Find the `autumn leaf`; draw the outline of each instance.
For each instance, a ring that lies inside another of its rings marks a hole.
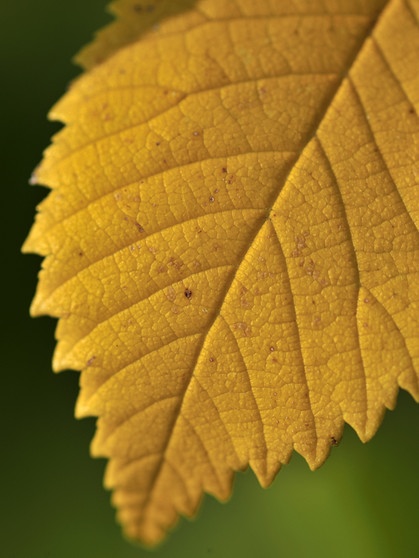
[[[150,544],[158,542],[180,514],[193,516],[205,491],[223,500],[230,495],[233,472],[251,466],[263,487],[270,484],[281,465],[288,462],[294,449],[314,468],[320,466],[341,437],[345,421],[366,441],[375,434],[386,408],[393,409],[399,386],[418,399],[419,201],[417,190],[419,143],[418,2],[414,0],[322,1],[216,0],[143,2],[122,0],[113,7],[120,17],[80,57],[88,70],[53,109],[50,116],[65,123],[32,180],[51,188],[23,250],[45,256],[31,314],[59,317],[54,370],[70,368],[82,371],[76,415],[99,417],[91,454],[109,457],[105,485],[113,490],[113,500],[127,535]]]

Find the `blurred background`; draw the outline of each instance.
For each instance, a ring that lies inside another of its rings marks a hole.
[[[70,59],[90,39],[94,31],[111,19],[105,12],[106,0],[73,0],[69,3],[52,0],[2,0],[2,31],[0,36],[1,82],[0,88],[2,195],[1,237],[3,241],[1,271],[1,347],[2,377],[1,402],[2,448],[0,464],[2,484],[1,529],[1,557],[9,558],[143,558],[151,553],[123,540],[102,481],[105,462],[89,458],[89,443],[94,430],[94,419],[74,420],[73,410],[78,388],[78,374],[72,371],[54,375],[51,370],[55,322],[49,318],[29,319],[28,310],[35,288],[40,257],[20,255],[20,247],[31,225],[36,205],[46,193],[42,188],[28,186],[28,180],[51,136],[60,127],[47,121],[45,114],[79,72]],[[348,426],[343,440],[320,470],[313,474],[298,455],[282,470],[271,488],[262,491],[251,472],[237,476],[233,496],[228,504],[222,504],[206,496],[198,517],[195,521],[182,520],[166,542],[151,554],[160,557],[268,558],[282,556],[288,558],[322,557],[327,558],[405,558],[419,556],[418,517],[419,488],[417,463],[419,432],[418,409],[409,394],[400,393],[396,411],[387,413],[383,426],[372,441],[364,446]]]

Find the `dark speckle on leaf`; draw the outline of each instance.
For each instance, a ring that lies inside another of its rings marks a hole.
[[[91,357],[90,357],[86,363],[86,367],[88,367],[92,366],[92,365],[96,359],[96,356],[94,355]]]

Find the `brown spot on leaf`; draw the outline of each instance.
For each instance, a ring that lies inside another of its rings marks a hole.
[[[178,270],[180,270],[183,266],[184,265],[182,261],[173,257],[171,257],[168,261],[167,265],[171,267],[173,267]]]
[[[295,249],[291,252],[291,256],[296,257],[301,256],[303,251],[307,246],[306,243],[306,239],[309,235],[309,231],[304,231],[303,233],[295,237]]]
[[[91,367],[94,362],[96,358],[96,356],[94,355],[88,359],[86,363],[86,367]]]
[[[248,337],[252,335],[252,330],[251,326],[244,322],[237,322],[233,324],[233,328],[237,331],[239,331],[243,333],[245,337]]]
[[[186,288],[184,292],[184,294],[187,299],[191,299],[192,295],[192,291],[188,288]]]

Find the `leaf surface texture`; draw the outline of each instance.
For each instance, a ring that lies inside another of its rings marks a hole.
[[[36,173],[36,181],[51,188],[23,249],[45,256],[31,313],[59,317],[54,368],[82,370],[77,416],[99,416],[92,454],[110,458],[105,479],[127,535],[152,544],[160,540],[179,514],[194,515],[204,491],[226,500],[230,493],[233,472],[251,466],[263,487],[268,485],[294,450],[304,456],[312,469],[320,466],[341,436],[346,421],[365,442],[375,434],[386,408],[394,408],[399,385],[418,399],[419,201],[417,180],[419,142],[418,1],[331,1],[208,0],[146,3],[122,0],[113,6],[119,17],[79,58],[89,69],[54,108],[50,116],[65,123]]]

